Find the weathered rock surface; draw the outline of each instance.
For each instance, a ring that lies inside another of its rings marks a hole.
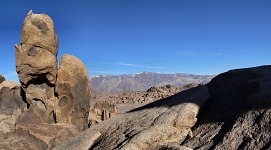
[[[21,36],[21,41],[20,46],[16,46],[16,70],[19,76],[22,88],[24,92],[23,95],[28,104],[38,113],[45,122],[50,123],[54,123],[54,107],[56,100],[54,87],[56,83],[57,67],[58,40],[55,30],[53,22],[49,16],[45,14],[34,14],[30,11],[24,21]]]
[[[87,70],[83,63],[77,58],[71,55],[63,55],[59,71],[57,65],[58,39],[55,31],[53,22],[49,16],[45,14],[34,14],[30,11],[24,21],[21,36],[20,46],[15,45],[16,51],[16,70],[19,76],[21,86],[11,81],[5,81],[4,77],[0,76],[0,149],[8,149],[12,150],[29,149],[38,150],[51,149],[69,139],[88,127],[88,116],[90,104],[90,84]],[[84,144],[89,145],[90,140]],[[57,81],[57,73],[59,73],[58,77]]]
[[[26,86],[35,79],[39,79],[43,81],[47,80],[50,84],[56,84],[57,62],[57,58],[56,58],[58,51],[58,39],[55,31],[53,22],[49,16],[45,14],[34,14],[30,11],[24,21],[21,36],[21,40],[20,47],[16,46],[16,71],[18,72],[20,81],[24,86]]]
[[[91,98],[95,101],[99,102],[101,101],[105,101],[112,104],[119,104],[123,103],[127,104],[138,103],[152,102],[153,101],[165,98],[178,93],[182,91],[186,90],[190,88],[198,86],[198,84],[189,84],[181,87],[177,87],[170,85],[158,86],[160,87],[154,86],[145,91],[132,91],[118,92],[112,93],[114,92],[97,92],[93,91],[92,93],[93,93]]]
[[[135,108],[140,107],[154,101],[168,97],[180,92],[188,89],[194,87],[199,86],[196,84],[189,84],[179,88],[169,85],[162,86],[158,87],[152,87],[150,88],[146,91],[139,92],[130,91],[114,93],[106,92],[97,92],[93,91],[91,99],[97,103],[94,104],[94,108],[91,108],[89,112],[89,126],[91,126],[108,119],[113,117],[119,114],[127,112]]]
[[[2,87],[0,90],[0,138],[4,138],[4,136],[14,131],[15,130],[15,126],[18,121],[19,116],[23,113],[26,108],[26,103],[24,103],[20,95],[20,87],[17,86],[13,88],[7,87]]]
[[[193,136],[190,129],[196,122],[196,117],[199,111],[199,109],[209,97],[207,86],[200,86],[189,90],[185,91],[165,99],[159,100],[139,108],[135,109],[128,113],[122,114],[111,119],[102,122],[96,125],[91,127],[79,136],[73,138],[77,144],[88,139],[79,137],[90,136],[94,131],[102,133],[99,141],[90,148],[93,149],[156,149],[160,146],[172,143],[181,143],[188,135]],[[88,149],[91,147],[86,147],[83,149]],[[63,143],[64,145],[69,143]]]
[[[135,108],[145,105],[148,103],[168,97],[190,88],[198,86],[198,84],[189,84],[182,87],[177,87],[179,88],[169,85],[162,86],[158,87],[154,87],[156,86],[150,88],[146,91],[135,91],[115,92],[117,93],[111,92],[98,92],[92,91],[91,98],[91,100],[95,102],[94,104],[94,108],[96,109],[109,111],[111,113],[122,113],[127,112],[132,109]]]
[[[26,108],[26,104],[22,99],[20,95],[20,87],[15,87],[11,89],[8,87],[2,87],[0,90],[0,113],[3,114],[11,114],[18,108],[22,109]]]
[[[176,144],[171,144],[159,146],[157,149],[160,150],[194,150],[189,148],[188,147],[182,146],[179,145],[175,143]]]
[[[197,124],[192,129],[195,138],[188,139],[184,142],[184,146],[195,149],[223,149],[227,150],[229,149],[233,150],[238,149],[271,149],[271,130],[270,126],[271,120],[271,66],[263,66],[259,67],[234,70],[221,74],[213,79],[207,86],[208,86],[211,98],[205,105],[199,115]]]
[[[5,79],[0,73],[0,85],[4,80],[5,82]]]
[[[74,136],[78,134],[79,132],[76,126],[67,124],[43,124],[39,125],[35,124],[31,125],[20,125],[20,124],[16,126],[16,132],[20,134],[21,136],[23,135],[29,139],[33,139],[38,142],[40,142],[39,150],[40,149],[50,149],[56,146],[57,145],[61,144],[65,141]]]
[[[51,150],[89,150],[89,146],[90,147],[95,144],[96,144],[96,142],[100,140],[101,134],[100,132],[94,131],[92,132],[88,132],[88,134],[81,134],[74,138],[72,138],[65,142],[65,144],[62,144],[55,147]]]
[[[107,103],[109,102],[103,101],[105,102],[100,102],[95,104],[94,108],[90,108],[89,113],[88,119],[89,125],[90,126],[94,125],[102,121],[107,120],[110,118],[111,118],[117,115],[117,113],[116,106],[113,104]]]
[[[200,86],[180,93],[165,99],[159,100],[133,110],[127,113],[122,114],[93,126],[82,134],[81,137],[93,134],[94,130],[100,132],[101,136],[97,143],[89,147],[84,147],[87,149],[164,149],[243,149],[271,149],[271,130],[270,126],[271,118],[271,94],[270,90],[271,84],[271,66],[262,66],[260,67],[234,70],[221,74],[215,78],[206,86]],[[79,143],[87,140],[78,136],[70,140],[74,143]],[[202,108],[198,116],[197,115],[199,108]],[[63,142],[63,146],[69,144]],[[208,99],[204,106],[203,104]]]
[[[9,81],[3,81],[0,85],[0,91],[3,87],[7,87],[11,89],[17,87],[21,86],[17,83],[12,81],[7,80]]]
[[[71,123],[77,126],[81,130],[88,128],[88,116],[90,105],[90,84],[88,76],[88,72],[87,69],[81,60],[80,60],[74,56],[65,54],[67,55],[63,55],[60,63],[60,67],[58,71],[58,75],[57,82],[56,91],[58,94],[59,101],[58,102],[58,106],[56,110],[57,122],[64,123]]]
[[[33,149],[37,150],[50,149],[55,146],[60,144],[79,133],[77,127],[73,125],[63,124],[48,124],[44,123],[42,118],[34,112],[33,107],[27,108],[27,103],[23,101],[23,100],[20,94],[21,87],[17,86],[11,88],[7,86],[0,89],[0,149],[14,150]]]
[[[116,100],[106,103],[101,101],[90,107],[90,86],[87,69],[79,59],[71,55],[63,55],[59,70],[57,70],[57,63],[58,41],[52,20],[46,14],[34,14],[30,11],[25,19],[22,31],[20,46],[16,46],[16,70],[19,75],[21,87],[14,83],[6,80],[0,75],[0,149],[74,149],[120,149],[124,150],[159,149],[174,149],[178,150],[199,149],[271,149],[271,130],[270,126],[271,120],[271,66],[264,66],[252,68],[233,70],[219,75],[206,85],[188,85],[189,90],[180,89],[171,86],[157,87],[151,87],[144,95],[133,92],[108,96]],[[117,116],[112,118],[116,114],[118,107],[114,104],[131,103],[147,104],[137,108],[124,111]],[[93,126],[79,135],[79,132],[85,130],[88,125],[88,119]],[[180,91],[177,95],[169,96]]]
[[[42,150],[51,149],[57,145],[61,144],[62,143],[72,137],[78,134],[79,132],[76,126],[72,125],[64,124],[42,124],[38,125],[36,124],[28,125],[24,125],[18,124],[20,125],[16,125],[16,133],[7,136],[5,140],[1,141],[0,142],[0,149],[17,150],[31,149],[36,150]]]

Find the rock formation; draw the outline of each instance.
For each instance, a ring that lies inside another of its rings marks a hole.
[[[167,98],[153,102],[97,124],[91,127],[79,136],[73,138],[57,147],[64,147],[73,143],[83,143],[87,141],[87,137],[94,135],[94,132],[100,132],[101,136],[92,146],[86,145],[85,149],[120,149],[124,150],[129,149],[208,149],[220,149],[224,150],[231,149],[271,149],[270,139],[271,141],[270,129],[271,115],[271,94],[270,90],[271,84],[271,66],[261,66],[259,67],[233,70],[219,75],[205,86],[201,86],[184,91]]]
[[[190,88],[198,86],[198,84],[189,84],[182,87],[178,87],[178,88],[171,85],[167,85],[158,87],[154,87],[156,86],[150,88],[146,91],[141,91],[143,92],[137,91],[138,92],[130,91],[113,93],[107,92],[97,92],[93,91],[92,94],[92,100],[96,102],[93,109],[92,107],[89,112],[89,126],[91,126],[108,119],[113,117],[119,114],[127,112],[133,109],[147,104],[151,102],[165,98],[173,95]]]
[[[23,113],[26,108],[26,104],[23,101],[20,94],[20,88],[21,87],[17,86],[11,88],[3,84],[4,82],[0,85],[1,86],[3,86],[0,89],[0,138],[3,137],[4,134],[8,134],[14,131],[15,130],[15,126],[18,122],[18,120],[19,116]]]
[[[21,41],[20,46],[16,46],[16,70],[19,76],[21,86],[11,81],[4,81],[4,77],[0,76],[1,83],[0,88],[0,138],[5,139],[4,141],[0,141],[0,149],[51,149],[57,145],[61,144],[69,138],[76,135],[81,131],[88,127],[88,118],[90,103],[90,84],[87,70],[83,63],[77,58],[71,55],[63,55],[59,70],[57,65],[58,41],[53,22],[49,16],[45,14],[34,14],[30,11],[24,21],[21,36]]]
[[[209,84],[207,84],[211,97],[211,99],[206,103],[198,117],[198,122],[192,130],[195,137],[185,141],[183,145],[195,149],[263,149],[261,150],[271,149],[271,130],[270,126],[271,120],[271,66],[260,66],[260,67],[241,69],[234,70],[223,73],[214,78]]]
[[[180,92],[188,89],[194,87],[198,86],[198,84],[189,84],[181,87],[177,87],[170,85],[159,86],[154,86],[150,88],[145,91],[135,91],[115,92],[97,92],[93,91],[92,98],[93,100],[98,102],[102,101],[106,101],[108,103],[113,104],[117,104],[126,103],[124,104],[142,103],[151,102],[157,100],[168,97],[172,95],[176,94]]]
[[[87,69],[83,63],[77,58],[71,55],[63,55],[60,63],[60,67],[58,71],[58,75],[57,82],[56,91],[58,94],[59,99],[58,104],[56,111],[56,116],[57,122],[66,123],[71,123],[77,126],[81,130],[85,130],[88,126],[88,116],[90,104],[90,86],[88,73]]]
[[[24,21],[21,34],[21,41],[20,46],[16,46],[16,70],[19,76],[20,83],[25,94],[25,97],[24,97],[29,105],[34,111],[40,117],[44,123],[54,123],[54,106],[56,102],[55,90],[54,88],[56,83],[57,69],[58,38],[55,31],[53,22],[49,16],[45,14],[34,14],[30,11]]]
[[[95,106],[93,106],[95,107],[90,109],[88,118],[89,126],[92,126],[102,121],[108,120],[108,119],[113,117],[117,115],[117,109],[115,105],[113,104],[111,104],[107,101],[103,101],[105,102],[96,102]]]
[[[94,131],[94,132],[86,134],[83,135],[79,137],[80,142],[77,142],[79,141],[72,139],[70,139],[65,143],[69,143],[67,144],[62,144],[57,146],[52,149],[53,150],[86,150],[94,144],[101,139],[100,136],[101,138],[101,133],[96,131]]]
[[[143,94],[137,93],[120,94],[115,97],[111,95],[109,98],[117,99],[114,103],[101,101],[92,106],[90,102],[90,85],[87,70],[83,63],[77,58],[71,55],[64,55],[61,60],[59,70],[57,64],[58,39],[55,32],[53,23],[49,16],[42,14],[34,14],[30,11],[25,19],[23,27],[20,46],[16,46],[16,69],[18,73],[21,86],[11,81],[7,81],[0,75],[0,149],[35,149],[39,150],[48,149],[58,150],[63,149],[69,150],[94,149],[148,150],[157,149],[177,149],[181,150],[200,149],[271,149],[271,130],[270,126],[271,120],[271,66],[263,66],[251,68],[233,70],[219,75],[206,85],[189,85],[181,89],[170,86],[152,87]],[[127,110],[113,117],[118,110],[117,105],[123,102],[143,104],[139,107]],[[86,130],[89,120],[91,127]],[[135,95],[139,98],[132,99]],[[173,92],[175,95],[170,96]],[[156,98],[164,98],[159,100]]]
[[[0,90],[4,87],[9,87],[7,88],[12,89],[16,87],[19,87],[19,84],[14,82],[15,81],[11,81],[7,80],[8,81],[3,81],[0,85]]]
[[[192,137],[191,128],[197,121],[196,117],[201,107],[209,97],[207,86],[199,86],[182,92],[173,96],[160,100],[151,103],[133,110],[128,113],[121,114],[111,119],[102,122],[91,127],[79,136],[73,138],[58,147],[63,147],[72,143],[83,143],[89,139],[83,137],[88,137],[96,132],[100,132],[102,137],[91,147],[84,147],[84,149],[156,149],[160,147],[166,147],[170,143],[182,143],[188,135]]]
[[[5,79],[0,73],[0,85],[4,80],[5,82]]]
[[[90,98],[90,84],[87,70],[83,63],[77,58],[71,55],[64,55],[61,61],[59,71],[57,63],[58,45],[58,38],[54,28],[54,24],[51,18],[45,14],[34,14],[30,11],[24,21],[21,36],[21,41],[20,46],[16,46],[16,70],[18,74],[22,89],[22,96],[28,105],[28,109],[19,119],[22,123],[26,123],[29,120],[42,123],[67,123],[76,125],[80,131],[86,129],[88,125],[89,100]]]

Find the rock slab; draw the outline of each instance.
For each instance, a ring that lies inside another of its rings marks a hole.
[[[239,69],[229,71],[221,74],[216,77],[207,85],[211,96],[211,99],[206,103],[198,117],[198,121],[192,130],[195,137],[184,141],[183,145],[195,149],[206,149],[225,150],[232,149],[230,150],[245,149],[271,149],[271,138],[270,134],[271,130],[270,126],[271,120],[271,65],[267,66],[263,66],[251,68]]]
[[[84,147],[84,149],[117,149],[130,150],[137,149],[135,150],[144,149],[157,149],[162,146],[165,146],[172,143],[180,143],[185,140],[188,135],[192,137],[191,128],[196,123],[199,110],[210,96],[206,86],[199,86],[164,99],[156,101],[147,105],[140,107],[129,112],[109,119],[93,126],[88,129],[79,136],[77,136],[71,139],[72,141],[80,143],[81,141],[85,141],[88,139],[83,137],[93,135],[93,132],[99,132],[102,134],[98,142],[90,147]],[[67,142],[62,144],[62,146],[70,144]]]

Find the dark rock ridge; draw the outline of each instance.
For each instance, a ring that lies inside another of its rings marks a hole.
[[[173,96],[153,102],[97,124],[91,127],[79,136],[77,136],[56,147],[56,149],[67,148],[66,146],[73,143],[83,143],[87,141],[89,136],[97,132],[101,134],[99,137],[95,138],[96,144],[84,148],[89,149],[120,149],[124,150],[137,149],[217,149],[271,149],[271,137],[270,133],[271,111],[271,66],[261,66],[259,67],[233,70],[219,75],[210,82],[206,86],[202,85],[179,93]]]
[[[151,87],[153,86],[157,86],[172,85],[176,87],[181,87],[188,84],[205,84],[209,82],[216,75],[202,75],[184,74],[180,73],[172,74],[159,73],[149,72],[141,72],[143,73],[131,74],[114,76],[110,75],[104,75],[94,76],[90,78],[91,85],[93,90],[96,91],[116,92],[129,91],[145,91]]]
[[[207,86],[208,86],[211,98],[205,105],[199,115],[197,124],[192,129],[195,137],[187,140],[183,143],[184,145],[194,149],[271,149],[271,134],[270,136],[271,128],[270,129],[271,118],[271,66],[262,66],[260,67],[233,70],[219,75],[210,82]]]

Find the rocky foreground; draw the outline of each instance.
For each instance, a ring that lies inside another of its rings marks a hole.
[[[262,66],[261,67],[233,70],[219,75],[206,85],[202,85],[179,93],[168,98],[162,99],[130,111],[91,127],[79,135],[56,147],[55,149],[68,149],[77,144],[82,147],[84,146],[79,143],[87,143],[91,136],[100,134],[93,140],[95,144],[87,148],[94,149],[189,149],[271,149],[270,123],[271,119],[271,94],[270,90],[271,86],[271,66]]]
[[[20,46],[16,46],[16,70],[19,76],[20,85],[11,81],[6,81],[4,77],[0,75],[0,149],[11,150],[17,149],[22,150],[28,149],[39,150],[49,149],[58,150],[86,150],[90,149],[101,150],[119,149],[124,150],[158,149],[162,150],[217,149],[233,150],[238,149],[253,149],[260,150],[271,149],[271,70],[271,66],[264,66],[233,70],[218,75],[209,83],[205,85],[191,85],[181,88],[171,86],[153,87],[145,92],[107,93],[90,93],[90,87],[86,67],[79,59],[71,55],[63,55],[59,68],[57,64],[58,40],[51,18],[44,14],[34,14],[29,11],[23,26]]]

